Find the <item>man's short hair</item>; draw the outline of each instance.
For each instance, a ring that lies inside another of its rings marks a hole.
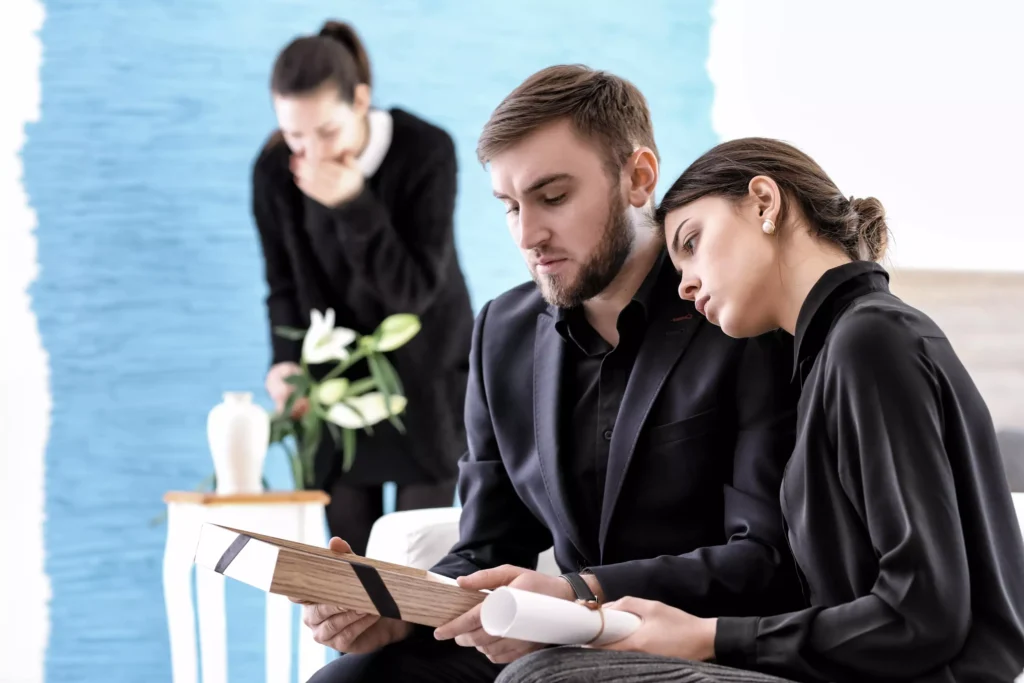
[[[645,97],[631,82],[607,72],[592,69],[583,65],[556,65],[544,69],[532,75],[508,95],[496,108],[485,125],[477,146],[478,159],[485,165],[501,152],[515,145],[539,128],[562,119],[568,119],[576,132],[596,145],[609,169],[618,173],[630,155],[639,146],[648,147],[658,156],[650,114]]]

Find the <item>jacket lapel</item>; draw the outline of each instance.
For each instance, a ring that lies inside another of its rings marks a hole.
[[[696,313],[693,303],[673,297],[672,302],[656,310],[642,342],[623,397],[611,440],[600,523],[599,540],[602,557],[612,516],[642,429],[653,405],[670,373],[676,365],[697,329],[704,323],[704,317]]]
[[[568,537],[583,557],[589,560],[597,560],[590,548],[582,542],[581,534],[569,507],[565,492],[565,484],[560,465],[560,455],[559,422],[561,414],[561,396],[564,341],[556,330],[553,316],[543,313],[538,316],[535,340],[534,367],[534,412],[535,438],[542,475],[551,504]]]

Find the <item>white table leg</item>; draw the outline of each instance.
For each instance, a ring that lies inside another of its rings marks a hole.
[[[303,623],[299,626],[298,660],[298,681],[304,683],[326,664],[327,648],[317,643],[313,638],[311,629]],[[323,505],[306,505],[302,507],[300,515],[301,532],[300,542],[321,547],[325,546],[327,540],[325,530],[325,513]]]
[[[265,624],[266,644],[266,683],[291,683],[292,659],[292,632],[293,604],[287,597],[275,594],[268,593],[266,599],[266,620]]]
[[[227,630],[226,625],[224,576],[202,567],[196,567],[196,583],[202,678],[203,683],[227,683]]]
[[[168,525],[163,567],[163,584],[169,634],[173,683],[197,683],[197,656],[195,634],[195,616],[193,607],[192,588],[193,556],[195,548],[194,534],[190,533],[188,515],[171,504],[168,510]]]

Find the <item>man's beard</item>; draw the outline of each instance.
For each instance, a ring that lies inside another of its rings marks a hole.
[[[562,308],[573,308],[596,296],[606,289],[620,272],[633,248],[634,234],[622,199],[616,192],[610,202],[610,210],[602,238],[593,254],[581,267],[579,272],[571,282],[561,275],[539,275],[531,270],[531,274],[543,297],[549,304]]]

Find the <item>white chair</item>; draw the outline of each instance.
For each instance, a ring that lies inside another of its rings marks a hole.
[[[366,554],[370,558],[428,570],[447,553],[459,539],[459,523],[461,508],[450,507],[396,512],[385,515],[378,519],[371,531]],[[548,549],[538,557],[538,571],[556,576],[561,573],[554,559],[553,549]]]

